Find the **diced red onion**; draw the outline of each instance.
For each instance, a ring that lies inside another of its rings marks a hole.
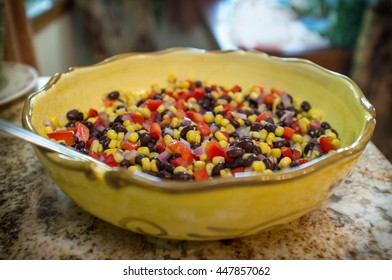
[[[170,156],[170,155],[167,151],[163,151],[162,153],[157,156],[157,157],[160,161],[165,162]]]
[[[281,98],[281,100],[285,108],[290,107],[288,106],[292,106],[291,100],[287,93],[283,92]]]
[[[102,120],[105,125],[106,126],[110,125],[109,124],[108,116],[106,112],[101,112],[100,111],[99,116]]]
[[[165,127],[164,129],[164,133],[166,134],[170,134],[168,135],[173,136],[174,132],[172,128],[168,127]]]
[[[125,154],[123,154],[125,159],[127,160],[131,160],[137,157],[135,156],[138,156],[138,152],[135,150],[128,150],[123,153]]]
[[[213,134],[219,130],[220,130],[219,126],[218,126],[215,124],[211,124],[210,128],[212,133],[213,133]]]
[[[187,147],[189,148],[187,149],[191,149],[190,144],[190,143],[182,138],[181,137],[180,142],[181,142]]]
[[[148,131],[150,131],[151,125],[151,123],[147,122],[143,122],[142,127]]]
[[[194,155],[199,157],[200,156],[203,154],[204,154],[204,148],[200,146],[200,147],[195,148],[193,151]]]
[[[321,125],[321,123],[317,121],[312,121],[310,125],[311,128],[316,128],[316,129],[320,127]]]
[[[246,128],[246,126],[243,126],[239,127],[236,131],[238,134],[240,138],[246,136],[248,136],[249,132]]]
[[[242,113],[236,113],[239,118],[243,119],[247,119],[247,115]]]
[[[96,125],[98,126],[93,127],[100,132],[102,132],[105,128],[105,127],[101,125]]]
[[[182,124],[188,126],[190,125],[192,121],[190,121],[192,120],[186,117],[184,117]]]
[[[294,112],[293,111],[285,110],[285,112],[280,119],[280,121],[282,121],[286,123],[287,124],[291,124],[293,121]]]
[[[319,155],[323,154],[323,152],[320,145],[318,144],[316,144],[313,148],[312,150],[315,150],[319,152],[321,154]]]

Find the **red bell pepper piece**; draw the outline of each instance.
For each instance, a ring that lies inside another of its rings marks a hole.
[[[282,147],[281,150],[284,157],[288,157],[293,161],[294,159],[293,154],[290,148],[286,147]]]
[[[89,138],[89,129],[84,125],[80,122],[77,122],[76,128],[76,132],[75,135],[79,140],[80,141],[86,142]]]
[[[170,162],[172,165],[177,167],[178,166],[182,166],[186,168],[190,165],[190,163],[182,157],[177,157],[170,161]]]
[[[201,136],[209,136],[211,132],[210,126],[203,121],[197,123],[197,128],[199,131]]]
[[[168,151],[172,153],[181,155],[182,158],[189,164],[191,164],[192,163],[194,158],[193,157],[192,153],[190,151],[187,146],[180,141],[176,140],[173,140],[167,147]]]
[[[193,173],[195,180],[203,180],[208,179],[208,173],[206,169],[207,168],[203,168],[203,169],[196,171]]]
[[[190,110],[186,112],[187,117],[189,118],[196,123],[200,122],[204,120],[204,118],[202,114],[191,110]]]
[[[295,133],[297,131],[293,128],[289,127],[285,126],[287,127],[284,127],[284,134],[283,134],[285,139],[288,140],[290,140]]]
[[[121,141],[120,145],[122,149],[129,150],[137,150],[139,148],[139,144],[137,143],[136,143],[129,141]]]
[[[73,137],[74,135],[74,133],[70,131],[58,131],[51,133],[47,134],[48,138],[53,139],[57,141],[64,141],[67,146],[71,146],[75,145],[75,141]]]
[[[325,137],[321,137],[319,141],[320,141],[320,146],[323,152],[326,153],[327,153],[332,150],[336,150],[336,148],[332,143],[332,138],[328,136],[323,136]]]
[[[88,117],[94,117],[98,116],[98,111],[92,108],[90,108],[88,112]]]
[[[147,99],[149,100],[146,100],[147,107],[148,107],[150,111],[156,111],[158,107],[162,104],[163,104],[163,101],[159,99],[154,99],[156,100],[151,99]]]
[[[160,125],[157,123],[152,123],[150,129],[150,133],[153,138],[157,140],[161,137],[162,131]]]
[[[216,140],[212,139],[206,146],[205,148],[206,154],[210,159],[214,158],[216,156],[225,156],[225,152],[224,150]]]

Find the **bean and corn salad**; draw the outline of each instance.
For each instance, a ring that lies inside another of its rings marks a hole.
[[[257,84],[246,91],[238,84],[230,88],[197,80],[181,79],[169,74],[167,87],[163,88],[153,84],[151,89],[137,95],[114,91],[104,94],[102,107],[83,111],[72,109],[66,113],[67,123],[61,127],[57,119],[52,118],[44,122],[46,135],[50,138],[105,163],[110,166],[142,171],[165,179],[188,180],[203,180],[219,176],[226,177],[233,176],[237,173],[251,171],[266,173],[298,166],[339,148],[341,144],[337,131],[327,122],[323,121],[321,112],[313,108],[309,102],[296,100],[289,93],[273,88],[268,90]]]

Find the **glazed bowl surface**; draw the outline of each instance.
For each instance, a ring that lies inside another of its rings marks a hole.
[[[64,193],[83,209],[101,219],[119,227],[140,233],[163,238],[187,240],[210,240],[234,238],[257,233],[277,225],[287,223],[305,214],[325,201],[344,177],[351,171],[370,139],[375,127],[375,110],[354,82],[342,75],[329,71],[306,60],[271,57],[263,53],[252,51],[208,51],[193,49],[176,48],[158,52],[121,54],[92,66],[72,68],[66,73],[54,75],[43,89],[30,95],[25,104],[22,121],[25,128],[45,136],[43,122],[50,117],[56,117],[64,123],[67,110],[73,109],[86,110],[92,107],[98,107],[104,94],[113,90],[128,91],[138,94],[153,84],[165,85],[168,75],[172,73],[184,78],[198,79],[228,86],[236,84],[246,87],[262,85],[266,88],[278,88],[307,101],[324,113],[324,118],[338,131],[343,146],[336,151],[298,167],[270,174],[254,173],[240,173],[235,177],[186,182],[165,180],[142,173],[100,166],[88,161],[83,162],[54,153],[41,148],[35,148],[35,152],[48,174]]]

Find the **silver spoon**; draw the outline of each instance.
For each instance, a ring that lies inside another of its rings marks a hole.
[[[92,162],[111,171],[111,167],[102,162],[95,159],[89,156],[78,152],[72,149],[65,146],[59,144],[53,141],[39,135],[31,132],[23,128],[4,120],[0,119],[0,130],[1,130],[28,142],[51,151],[53,151],[69,157],[83,161],[87,161]]]

